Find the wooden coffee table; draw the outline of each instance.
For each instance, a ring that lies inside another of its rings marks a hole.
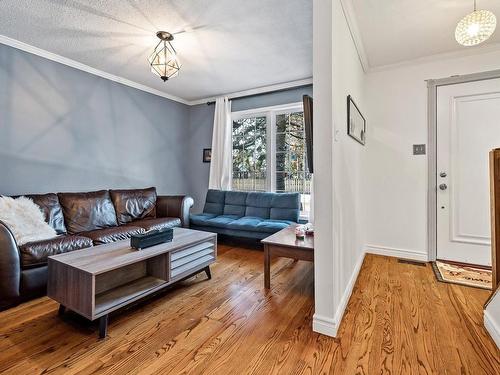
[[[272,256],[286,257],[298,260],[314,261],[314,236],[305,236],[304,240],[297,239],[295,235],[295,227],[298,225],[290,225],[289,227],[285,228],[261,241],[264,245],[264,282],[266,290],[270,288],[270,260]]]
[[[59,313],[63,313],[67,308],[91,320],[99,319],[99,337],[104,338],[107,332],[108,314],[181,280],[203,271],[211,278],[209,265],[216,260],[217,248],[217,234],[180,228],[175,228],[172,242],[164,243],[141,250],[135,250],[130,247],[130,240],[122,241],[48,257],[48,296],[61,304]]]

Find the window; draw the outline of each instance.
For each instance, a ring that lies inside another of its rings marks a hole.
[[[301,216],[306,216],[310,210],[311,176],[307,169],[305,138],[305,132],[302,103],[280,106],[233,113],[233,190],[253,191],[301,192]]]
[[[253,116],[246,117],[233,121],[232,139],[233,145],[233,187],[236,190],[251,191],[266,191],[267,185],[267,159],[266,155],[267,149],[267,118],[264,116]]]

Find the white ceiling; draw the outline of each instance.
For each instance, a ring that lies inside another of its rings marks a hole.
[[[487,41],[477,47],[462,47],[455,41],[454,33],[457,22],[464,16],[473,11],[473,0],[342,0],[349,2],[353,10],[356,26],[353,30],[361,40],[369,67],[378,67],[426,57],[438,54],[461,51],[469,53],[479,52],[487,46],[492,47],[497,44],[500,50],[500,0],[477,0],[477,8],[491,10],[497,17],[498,27],[493,36]]]
[[[91,67],[138,83],[188,101],[270,85],[299,80],[312,77],[312,0],[89,0],[0,0],[0,34],[87,65]],[[182,65],[179,76],[165,83],[150,72],[147,58],[158,41],[154,33],[159,30],[178,32],[173,43]]]

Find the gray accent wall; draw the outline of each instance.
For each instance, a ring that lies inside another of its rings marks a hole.
[[[70,191],[85,191],[114,188],[134,188],[156,186],[160,194],[191,194],[195,200],[194,212],[202,211],[208,184],[210,163],[202,163],[202,149],[211,147],[214,111],[214,105],[189,106],[151,94],[0,44],[0,195]],[[311,86],[248,98],[232,100],[233,111],[278,105],[301,101],[303,94],[313,95]]]
[[[189,191],[189,158],[185,157],[186,150],[190,150],[190,137],[189,130],[190,108],[185,105],[104,79],[76,69],[0,44],[0,194],[22,194],[30,192],[85,191],[104,188],[120,188],[156,186],[159,193],[181,194]]]
[[[208,187],[210,163],[202,163],[202,152],[203,148],[211,148],[214,112],[215,106],[203,104],[190,107],[190,115],[189,132],[191,140],[190,147],[190,151],[187,156],[189,160],[190,176],[189,183],[190,189],[189,193],[195,199],[195,204],[193,208],[193,212],[202,212],[205,198]],[[258,108],[286,104],[290,103],[301,102],[303,94],[312,95],[313,93],[312,85],[305,87],[292,89],[284,91],[245,98],[232,100],[232,112]]]

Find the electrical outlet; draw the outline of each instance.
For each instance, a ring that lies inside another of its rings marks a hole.
[[[413,147],[413,155],[425,155],[426,153],[426,145],[424,144],[414,144]]]

